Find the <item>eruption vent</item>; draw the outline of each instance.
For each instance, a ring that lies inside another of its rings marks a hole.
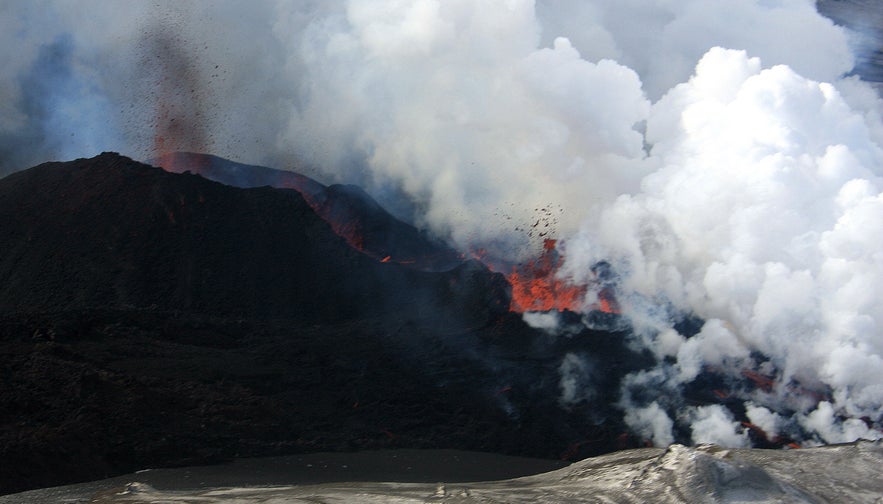
[[[529,312],[570,311],[576,313],[591,311],[597,311],[614,314],[620,313],[619,303],[615,300],[613,283],[609,281],[609,265],[601,263],[591,268],[596,274],[592,281],[577,285],[560,274],[566,258],[557,248],[557,239],[544,239],[542,252],[537,258],[509,267],[497,265],[484,254],[473,254],[495,271],[503,272],[512,289],[510,311],[521,313]],[[598,300],[593,303],[587,302],[587,294],[594,289]]]
[[[571,285],[557,276],[559,269],[564,261],[556,249],[556,240],[546,239],[544,243],[543,252],[541,256],[535,260],[512,268],[512,272],[505,276],[512,287],[512,298],[510,310],[515,312],[565,310],[576,312],[581,311],[586,293],[586,286]]]

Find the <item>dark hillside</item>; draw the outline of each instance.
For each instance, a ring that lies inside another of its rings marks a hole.
[[[557,338],[529,328],[518,314],[509,312],[508,282],[479,263],[467,262],[441,273],[378,260],[349,246],[297,191],[267,187],[243,189],[226,186],[192,174],[174,174],[107,152],[95,158],[43,165],[0,179],[0,493],[98,478],[145,468],[209,462],[233,457],[384,448],[459,448],[538,457],[572,459],[630,446],[616,406],[621,376],[648,364],[648,357],[629,351],[624,333],[589,331]],[[567,379],[591,380],[598,392],[561,403],[563,366],[577,357],[586,363],[587,374]]]
[[[463,262],[460,255],[445,244],[393,216],[358,186],[337,184],[326,186],[300,173],[238,163],[212,155],[186,152],[172,152],[162,156],[154,164],[175,173],[191,172],[230,186],[245,188],[267,186],[297,190],[320,217],[330,223],[337,233],[342,236],[355,248],[378,260],[385,260],[424,270],[448,270]]]
[[[8,312],[56,310],[96,307],[147,307],[234,316],[312,320],[337,320],[389,312],[423,313],[426,305],[434,311],[451,304],[462,306],[448,285],[475,280],[492,296],[505,296],[503,279],[472,265],[440,276],[408,271],[394,264],[384,264],[354,250],[323,221],[297,191],[271,188],[235,189],[189,174],[171,174],[108,152],[95,158],[63,163],[48,163],[0,180],[0,310]]]

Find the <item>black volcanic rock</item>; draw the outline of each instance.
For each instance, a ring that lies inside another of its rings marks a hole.
[[[506,279],[472,260],[445,272],[422,271],[393,263],[383,263],[348,246],[296,191],[270,188],[236,189],[190,174],[169,173],[107,152],[95,158],[43,165],[0,179],[0,461],[0,493],[98,478],[145,468],[210,462],[233,457],[384,448],[457,448],[550,458],[578,458],[630,445],[615,405],[622,375],[650,364],[650,357],[629,351],[625,333],[584,330],[558,339],[532,329],[509,310]],[[561,403],[561,363],[574,358],[586,360],[597,394],[565,405]]]
[[[496,306],[505,306],[505,280],[486,271],[465,275],[456,270],[440,276],[410,271],[393,264],[383,264],[349,247],[296,191],[266,188],[234,189],[191,174],[171,174],[107,152],[95,158],[63,163],[48,163],[0,180],[0,310],[8,312],[57,310],[96,307],[144,307],[214,314],[314,320],[335,320],[393,312],[420,312],[466,306],[453,297],[449,286],[466,281],[484,291]]]
[[[326,186],[313,179],[295,172],[239,163],[213,155],[187,152],[170,152],[159,157],[148,161],[152,165],[160,167],[172,173],[183,173],[190,172],[229,186],[243,188],[252,188],[266,186],[279,188],[294,189],[303,194],[310,196],[319,194],[325,190]]]
[[[345,236],[352,246],[377,259],[390,261],[420,269],[437,271],[450,269],[463,262],[460,254],[441,242],[394,217],[358,186],[337,184],[326,186],[308,177],[294,172],[238,163],[212,155],[186,152],[172,152],[159,157],[154,163],[169,171],[178,173],[191,172],[230,186],[248,188],[265,186],[293,189],[301,193],[318,215],[331,224],[339,234]]]
[[[646,363],[623,347],[621,333],[587,333],[575,338],[554,342],[525,326],[517,315],[504,315],[491,326],[477,329],[449,327],[433,322],[364,319],[322,324],[234,319],[154,310],[92,310],[0,315],[0,494],[106,477],[146,468],[202,464],[238,457],[392,448],[451,448],[570,460],[630,446],[620,435],[625,427],[611,416],[620,369],[602,371],[600,395],[588,402],[561,408],[558,372],[563,354],[592,352],[599,365],[609,362],[628,370]]]

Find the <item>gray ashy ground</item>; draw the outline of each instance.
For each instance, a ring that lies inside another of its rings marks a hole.
[[[336,503],[340,502],[387,503],[558,503],[591,502],[641,503],[694,502],[758,503],[775,502],[852,502],[883,503],[883,443],[863,441],[851,444],[796,450],[723,449],[715,446],[654,448],[624,451],[585,460],[551,472],[509,480],[467,483],[338,482],[317,484],[205,487],[188,477],[211,478],[212,471],[222,473],[226,481],[232,481],[258,466],[240,468],[238,477],[235,466],[195,469],[163,470],[162,474],[141,473],[99,482],[40,490],[0,497],[0,504],[15,502],[21,504],[54,502],[110,504],[115,503]],[[427,451],[408,462],[432,467],[433,463],[456,464],[459,456],[454,451]],[[508,464],[516,460],[485,455],[477,464]],[[348,476],[343,459],[334,459],[336,478]],[[406,457],[416,457],[416,451],[408,451]],[[278,470],[279,459],[271,459],[278,466],[268,471]],[[144,482],[152,479],[155,486]]]

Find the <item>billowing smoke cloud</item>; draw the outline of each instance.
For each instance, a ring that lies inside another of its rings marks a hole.
[[[883,238],[883,201],[879,173],[883,158],[880,143],[860,112],[852,110],[834,85],[808,80],[784,65],[767,68],[744,52],[713,48],[700,60],[692,77],[656,102],[648,118],[646,139],[653,146],[646,161],[657,166],[642,182],[641,192],[622,196],[604,209],[599,219],[588,221],[579,237],[568,241],[571,272],[577,276],[596,260],[612,258],[622,276],[622,303],[639,313],[646,345],[673,361],[671,379],[685,384],[709,366],[740,372],[764,364],[763,375],[776,377],[770,396],[760,402],[780,404],[798,385],[832,396],[833,403],[822,403],[808,418],[794,417],[826,441],[844,440],[838,429],[821,429],[822,418],[834,422],[835,417],[880,419],[883,378],[883,317],[878,286],[883,277],[879,244]],[[700,332],[689,339],[669,333],[672,312],[692,312],[706,321]],[[875,438],[881,435],[864,424],[850,428],[851,433]],[[723,425],[719,415],[701,417],[704,425]],[[668,307],[651,313],[644,307],[648,305]]]
[[[636,433],[644,439],[649,441],[658,446],[665,446],[671,444],[674,440],[672,432],[674,424],[670,417],[660,406],[655,400],[646,406],[634,407],[626,408],[625,419],[626,424]]]
[[[874,88],[853,75],[853,47],[869,48],[867,29],[858,38],[818,14],[811,0],[661,1],[589,1],[353,0],[305,2],[64,2],[20,0],[0,5],[0,44],[18,49],[0,53],[0,174],[53,158],[66,159],[114,149],[145,160],[172,149],[203,150],[249,163],[298,168],[327,181],[358,183],[386,202],[406,202],[416,222],[465,251],[481,248],[512,262],[538,253],[544,238],[557,237],[566,260],[562,274],[574,282],[591,284],[593,264],[607,260],[618,276],[617,293],[623,314],[635,328],[632,344],[656,355],[658,366],[626,377],[620,403],[626,423],[641,437],[661,445],[681,436],[739,446],[749,441],[738,414],[771,436],[807,434],[811,440],[831,442],[878,436],[883,408],[883,309],[878,286],[883,282],[883,149],[883,105]],[[591,397],[591,370],[578,356],[567,356],[560,367],[563,405]],[[729,406],[689,406],[682,391],[711,371],[728,385]],[[528,316],[551,331],[555,317]],[[683,319],[700,320],[694,330],[684,330]],[[739,386],[750,378],[763,386]],[[586,307],[598,294],[589,290]]]

